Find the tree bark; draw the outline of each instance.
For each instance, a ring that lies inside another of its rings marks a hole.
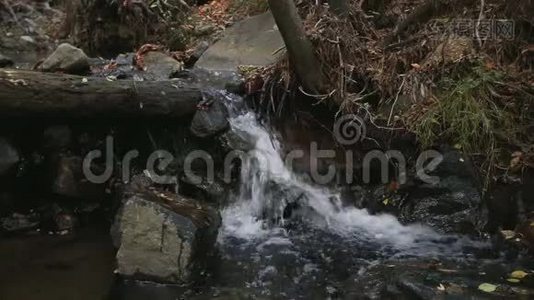
[[[157,117],[173,118],[191,115],[195,113],[198,104],[202,99],[201,91],[197,87],[187,86],[181,81],[156,81],[152,82],[116,81],[109,81],[98,78],[87,78],[69,75],[13,70],[0,70],[0,116],[26,116],[30,115],[45,116],[78,117],[142,117],[146,118]]]
[[[313,94],[319,94],[323,91],[324,85],[321,70],[321,66],[314,53],[313,46],[307,37],[295,4],[292,0],[269,0],[269,5],[274,18],[284,40],[289,56],[290,60],[294,66],[297,74],[306,92]]]

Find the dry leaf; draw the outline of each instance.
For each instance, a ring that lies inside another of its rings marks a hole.
[[[497,287],[498,286],[488,283],[483,283],[479,285],[478,289],[485,292],[490,293],[496,291]]]
[[[516,232],[515,231],[507,230],[502,230],[501,233],[505,240],[513,239],[516,235]]]
[[[521,279],[527,276],[529,274],[521,270],[517,270],[513,272],[512,272],[510,276],[513,278],[517,279]]]

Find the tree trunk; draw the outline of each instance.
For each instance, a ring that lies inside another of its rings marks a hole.
[[[296,6],[292,0],[269,0],[269,5],[277,25],[284,40],[290,59],[303,86],[307,93],[316,94],[320,94],[323,90],[324,85],[321,70],[321,66],[314,53],[313,46],[307,37],[303,27],[301,18],[298,14]]]
[[[83,79],[84,77],[68,75],[14,70],[0,70],[0,116],[23,116],[34,115],[39,116],[84,117],[164,117],[171,118],[192,115],[197,110],[197,105],[202,99],[201,91],[195,87],[185,87],[182,81],[171,81],[138,82],[130,81],[108,81],[104,79],[96,78]]]

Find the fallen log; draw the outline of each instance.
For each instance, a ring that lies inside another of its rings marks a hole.
[[[202,99],[201,91],[198,87],[179,81],[170,80],[166,81],[147,81],[137,82],[129,80],[108,81],[104,78],[88,78],[70,75],[3,69],[0,73],[0,116],[29,116],[27,115],[78,117],[167,117],[171,118],[192,115],[196,111],[197,105]]]

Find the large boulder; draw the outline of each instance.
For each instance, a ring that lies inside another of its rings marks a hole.
[[[278,57],[276,52],[284,47],[284,43],[273,17],[270,12],[249,18],[235,24],[226,30],[223,37],[205,52],[196,63],[197,67],[213,70],[224,70],[235,71],[239,65],[264,66],[269,65],[277,61]]]
[[[148,192],[144,193],[137,193],[125,201],[117,217],[112,230],[115,246],[119,249],[116,256],[118,268],[118,273],[124,276],[141,280],[146,280],[165,283],[186,283],[195,279],[205,267],[206,257],[211,254],[216,240],[217,230],[220,224],[220,217],[216,211],[193,200],[174,195]]]
[[[59,71],[71,74],[80,74],[85,72],[89,70],[89,60],[87,56],[84,51],[71,45],[67,43],[64,43],[59,45],[55,51],[41,64],[40,69],[46,72],[52,72]]]

